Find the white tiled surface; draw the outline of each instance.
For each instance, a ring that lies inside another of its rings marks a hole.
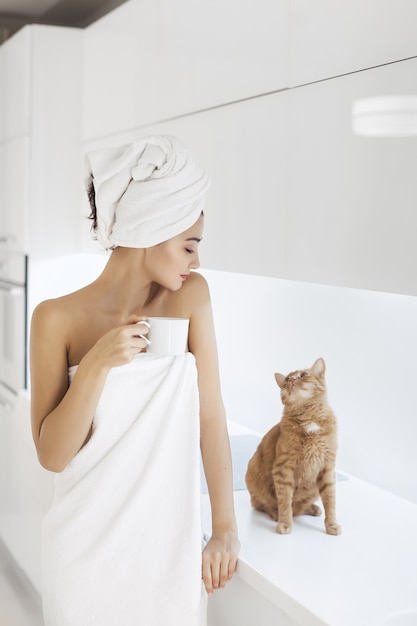
[[[0,626],[43,626],[41,603],[40,597],[35,591],[30,583],[23,573],[17,566],[3,544],[0,541]]]

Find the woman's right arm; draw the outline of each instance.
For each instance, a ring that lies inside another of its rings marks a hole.
[[[88,438],[99,399],[109,371],[113,367],[130,362],[139,351],[145,347],[145,341],[138,336],[138,330],[135,325],[140,318],[129,318],[126,324],[113,329],[104,335],[87,353],[81,360],[70,386],[68,376],[68,345],[66,312],[54,300],[41,303],[35,310],[32,317],[30,355],[31,383],[31,409],[32,431],[39,460],[43,467],[54,472],[61,472],[82,447]]]

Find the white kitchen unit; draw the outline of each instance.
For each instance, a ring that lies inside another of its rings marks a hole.
[[[351,125],[352,102],[363,95],[373,95],[384,90],[399,92],[417,88],[417,59],[406,61],[236,103],[142,128],[137,135],[157,132],[177,134],[192,151],[198,161],[211,174],[212,184],[207,195],[204,238],[201,248],[201,263],[206,268],[325,284],[413,295],[417,294],[417,283],[414,269],[417,264],[417,249],[414,243],[417,221],[415,206],[417,180],[413,173],[417,158],[417,142],[414,138],[372,140],[353,135]],[[83,144],[86,150],[129,142],[134,135],[130,131]],[[86,251],[90,242],[85,226]]]
[[[417,295],[415,234],[417,230],[417,213],[415,209],[417,193],[417,181],[414,173],[417,162],[417,141],[414,137],[373,139],[355,136],[352,131],[351,120],[352,103],[358,98],[387,93],[417,93],[417,58],[306,86],[289,92],[289,127],[287,237],[287,279],[298,280],[412,295]]]
[[[0,74],[2,81],[0,102],[0,246],[23,251],[34,257],[45,257],[78,251],[78,242],[80,190],[82,185],[80,137],[81,129],[82,33],[79,29],[34,25],[23,28],[0,47]]]
[[[289,0],[259,0],[255,3],[232,0],[214,0],[208,3],[183,0],[146,3],[134,0],[124,4],[85,30],[83,140],[88,141],[103,136],[139,128],[144,125],[285,88],[288,84]]]
[[[53,487],[53,475],[42,468],[38,461],[31,434],[29,404],[29,400],[26,394],[15,395],[1,387],[0,392],[0,467],[1,471],[0,490],[0,537],[20,567],[39,591],[41,586],[40,571],[40,531],[42,518],[48,509],[52,497]]]
[[[290,61],[289,82],[290,86],[301,85],[409,58],[416,55],[416,39],[415,26],[417,19],[417,6],[414,0],[365,0],[349,0],[349,2],[336,2],[332,0],[315,0],[314,5],[308,0],[290,0]]]
[[[23,250],[28,239],[29,227],[27,216],[29,204],[30,172],[29,162],[30,156],[30,135],[26,133],[0,142],[0,247],[12,250]]]
[[[351,476],[340,474],[337,483],[337,518],[343,529],[340,537],[325,534],[323,517],[302,516],[295,518],[292,534],[280,535],[275,532],[276,523],[266,515],[252,509],[248,492],[243,489],[235,491],[235,503],[241,546],[237,572],[232,582],[209,599],[209,626],[253,626],[257,624],[265,626],[410,626],[417,623],[417,583],[415,565],[417,561],[417,504],[398,497]],[[211,523],[208,495],[203,497],[203,524],[206,536],[210,536]],[[236,427],[228,428],[232,434]]]
[[[413,0],[354,2],[342,4],[319,0],[313,8],[307,0],[264,2],[256,5],[216,2],[197,10],[190,0],[182,0],[173,8],[165,1],[146,8],[136,0],[125,4],[85,30],[83,150],[119,145],[145,133],[162,132],[179,135],[211,175],[213,184],[208,194],[202,262],[206,268],[397,293],[417,294],[414,268],[417,262],[417,253],[412,237],[417,227],[413,201],[417,192],[413,166],[417,161],[417,142],[412,138],[379,141],[354,136],[351,126],[351,110],[354,99],[382,93],[417,93],[414,25],[417,18],[417,6]],[[88,240],[82,249],[91,250]]]
[[[31,116],[30,108],[31,104],[30,84],[31,64],[31,58],[29,53],[30,47],[31,32],[29,28],[23,28],[18,35],[11,38],[0,47],[0,78],[1,82],[0,103],[0,142],[20,136],[29,134],[30,130]]]

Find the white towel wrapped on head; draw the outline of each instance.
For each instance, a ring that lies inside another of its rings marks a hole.
[[[177,138],[167,135],[143,137],[121,147],[98,150],[87,153],[85,161],[85,184],[87,188],[93,181],[97,211],[97,239],[107,249],[117,246],[139,248],[148,248],[180,234],[192,226],[198,219],[204,207],[205,195],[209,186],[209,179],[205,172],[198,166],[191,154]]]

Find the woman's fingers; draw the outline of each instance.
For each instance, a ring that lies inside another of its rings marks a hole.
[[[231,576],[229,576],[230,560],[230,556],[228,555],[224,555],[222,559],[220,564],[219,577],[219,586],[220,588],[224,588],[227,582],[230,580]]]
[[[238,558],[237,554],[232,554],[230,558],[228,569],[228,580],[231,580],[236,570]]]
[[[208,594],[212,594],[215,590],[224,588],[228,581],[230,581],[236,569],[237,557],[227,552],[223,553],[217,552],[210,552],[208,553],[203,553],[202,570],[202,577]]]
[[[210,595],[214,592],[213,586],[212,575],[211,562],[209,556],[203,553],[202,565],[202,576],[205,587],[208,594]]]
[[[145,319],[141,319],[134,315],[128,319],[126,324],[122,328],[122,333],[125,333],[125,340],[133,352],[133,356],[139,352],[147,348],[150,343],[149,339],[146,336],[150,328],[149,322]]]

